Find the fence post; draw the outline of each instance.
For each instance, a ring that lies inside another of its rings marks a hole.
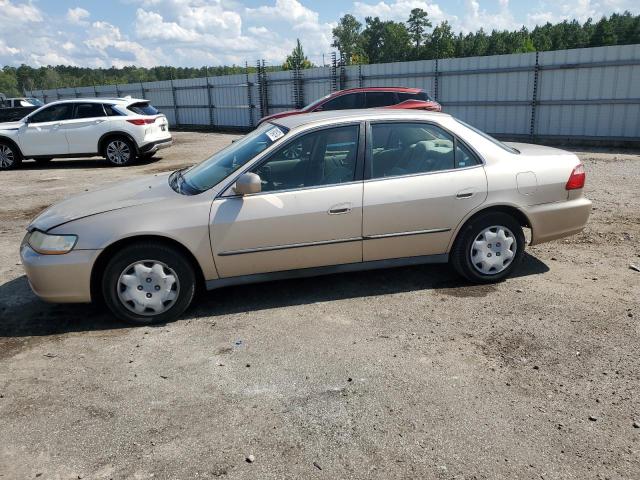
[[[336,54],[335,52],[331,52],[331,91],[333,92],[337,90],[337,63]]]
[[[439,95],[439,60],[437,57],[435,60],[435,67],[434,88],[434,98],[437,102],[438,101]]]
[[[363,82],[362,69],[362,65],[360,64],[358,64],[358,85],[361,89],[363,86]]]
[[[209,121],[211,127],[215,127],[214,108],[212,93],[212,87],[213,87],[210,83],[210,78],[208,74],[208,67],[206,67],[206,79],[207,97],[208,101]]]
[[[120,92],[117,81],[115,84],[116,96],[118,98],[120,98]]]
[[[535,63],[534,72],[533,87],[531,107],[531,114],[530,135],[532,141],[535,137],[536,113],[538,98],[539,72],[539,53],[540,52],[536,51]]]
[[[173,101],[173,105],[175,124],[176,126],[180,124],[179,121],[179,117],[177,101],[176,90],[173,82],[173,78],[171,78],[170,81],[171,88]]]
[[[98,95],[99,97],[98,93],[97,88],[95,84],[95,82],[93,82],[94,95],[97,99]]]
[[[57,100],[60,100],[60,95],[58,87],[56,87],[56,94]]]
[[[340,59],[340,90],[343,90],[346,86],[346,68],[344,55],[341,52]]]
[[[261,101],[263,116],[269,115],[269,109],[268,86],[268,81],[265,64],[265,60],[262,60],[260,71],[261,97]]]
[[[251,127],[255,126],[254,125],[254,109],[255,105],[253,104],[252,95],[252,85],[254,85],[250,82],[248,62],[245,62],[245,70],[247,89],[247,99],[249,110],[249,122]]]
[[[140,82],[141,96],[142,99],[145,99],[145,90],[142,82]]]

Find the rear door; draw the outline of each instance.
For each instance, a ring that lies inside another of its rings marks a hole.
[[[360,124],[318,129],[294,138],[250,171],[262,178],[262,193],[235,197],[230,190],[213,202],[211,240],[217,271],[221,277],[228,277],[358,262],[362,261],[362,168],[364,160],[364,139],[359,134]]]
[[[423,122],[407,123],[403,122],[371,123],[366,160],[363,200],[363,261],[440,254],[445,253],[454,229],[467,213],[485,201],[487,193],[487,180],[481,160],[467,145],[436,124]]]
[[[95,102],[79,102],[74,104],[74,110],[72,119],[64,122],[63,126],[69,145],[69,153],[74,154],[93,154],[98,152],[98,143],[101,136],[108,131],[109,123],[103,105]]]
[[[63,127],[63,123],[72,117],[73,107],[73,103],[62,103],[49,106],[30,116],[28,122],[23,129],[18,138],[20,148],[25,156],[51,156],[69,154],[69,148],[66,136]]]

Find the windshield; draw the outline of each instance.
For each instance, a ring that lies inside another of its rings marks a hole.
[[[503,143],[491,136],[475,127],[468,124],[456,118],[455,119],[456,121],[488,140],[497,146],[511,153],[516,154],[520,153],[518,150]]]
[[[330,94],[314,101],[303,108],[303,110],[311,110],[321,103],[322,102],[329,98],[332,95]]]
[[[26,98],[26,101],[32,105],[35,106],[43,106],[44,104],[43,102],[38,99],[33,97],[28,97],[30,98]]]
[[[192,195],[201,193],[211,188],[276,142],[280,140],[288,132],[287,128],[266,123],[199,164],[194,166],[183,172],[179,172],[180,182],[178,179],[172,180],[172,186],[180,193]]]

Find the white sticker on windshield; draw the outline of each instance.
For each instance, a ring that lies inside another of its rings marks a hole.
[[[274,142],[285,135],[284,134],[278,127],[275,127],[266,132],[266,134],[270,139],[273,143]]]

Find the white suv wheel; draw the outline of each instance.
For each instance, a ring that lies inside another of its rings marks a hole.
[[[132,156],[132,152],[131,148],[127,142],[123,140],[117,139],[118,140],[113,140],[108,143],[106,149],[106,156],[109,162],[115,165],[125,165],[131,162]]]

